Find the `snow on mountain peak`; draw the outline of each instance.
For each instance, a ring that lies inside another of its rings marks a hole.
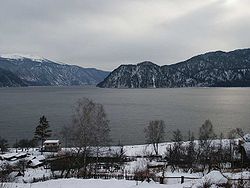
[[[38,56],[30,55],[24,54],[26,55],[22,54],[2,54],[4,55],[0,55],[1,58],[10,59],[16,59],[20,60],[27,59],[31,59],[33,61],[41,62],[46,61],[46,59]]]

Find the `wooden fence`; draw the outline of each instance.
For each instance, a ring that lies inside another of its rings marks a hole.
[[[184,184],[185,180],[189,180],[202,179],[199,177],[187,177],[183,176],[169,177],[151,177],[153,178],[145,177],[140,177],[132,175],[114,174],[91,174],[93,175],[88,175],[84,177],[80,177],[80,178],[87,179],[115,179],[122,180],[120,179],[139,181],[145,181],[143,180],[150,181],[150,179],[152,179],[156,182],[158,182],[161,184],[163,184],[165,179],[179,179],[182,184],[183,182]],[[45,181],[52,179],[56,179],[63,178],[60,176],[54,176],[46,177],[44,176],[40,178],[33,178],[32,182],[30,183]],[[236,182],[240,184],[246,183],[246,182],[250,183],[250,179],[244,179],[241,178],[237,179],[227,179],[232,182]],[[74,178],[72,177],[74,176],[70,177],[68,178]],[[76,176],[75,178],[77,178]]]
[[[88,175],[84,177],[76,177],[74,178],[91,179],[116,179],[121,180],[121,179],[138,181],[142,181],[146,180],[147,181],[151,181],[151,179],[156,182],[162,183],[163,185],[164,179],[180,179],[180,182],[183,183],[184,183],[185,179],[199,179],[201,178],[191,177],[186,177],[182,176],[178,177],[147,177],[141,176],[143,177],[131,175],[115,174],[91,174],[93,175]],[[52,179],[56,179],[63,178],[63,177],[53,175],[55,176],[44,176],[40,178],[33,178],[32,183],[38,182],[45,181]],[[72,178],[75,176],[71,176],[67,178]]]

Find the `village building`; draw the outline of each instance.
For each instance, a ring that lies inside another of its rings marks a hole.
[[[46,140],[45,142],[44,140],[43,151],[48,152],[57,152],[61,149],[61,145],[59,140]]]
[[[1,160],[13,161],[16,160],[16,155],[18,154],[14,153],[8,153],[0,155]]]

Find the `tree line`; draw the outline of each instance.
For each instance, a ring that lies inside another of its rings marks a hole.
[[[236,142],[235,138],[240,138],[244,139],[244,134],[243,129],[237,128],[230,130],[227,136],[229,144],[224,144],[223,141],[224,137],[223,133],[216,135],[212,122],[210,120],[206,120],[199,129],[198,137],[195,139],[194,135],[190,130],[188,133],[188,139],[185,143],[184,141],[182,132],[178,129],[172,132],[171,144],[166,148],[166,151],[163,151],[166,161],[173,171],[177,169],[181,169],[185,171],[199,171],[201,172],[210,171],[214,168],[221,169],[225,167],[228,162],[231,166],[231,168],[245,167],[249,165],[249,160],[247,157],[243,147]],[[159,155],[159,143],[164,142],[165,138],[165,129],[166,129],[164,121],[160,120],[155,120],[150,122],[148,126],[145,129],[145,136],[147,143],[153,145],[154,153],[155,157]],[[241,157],[236,158],[237,154]]]

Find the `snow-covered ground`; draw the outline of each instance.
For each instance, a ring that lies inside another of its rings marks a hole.
[[[14,177],[17,174],[13,174],[14,180],[15,183],[10,183],[6,184],[6,187],[11,187],[24,188],[33,187],[38,188],[42,187],[55,188],[85,187],[90,188],[101,188],[105,187],[110,188],[117,187],[121,188],[140,187],[156,188],[165,187],[170,188],[174,187],[178,188],[187,187],[197,187],[202,186],[205,182],[209,182],[214,185],[226,183],[230,179],[237,179],[241,178],[250,179],[250,172],[246,171],[235,173],[222,173],[218,171],[212,171],[208,174],[204,176],[202,173],[186,173],[179,171],[171,172],[168,170],[164,170],[164,177],[168,177],[163,181],[167,184],[161,185],[152,181],[151,183],[122,180],[118,180],[112,179],[108,180],[92,179],[85,180],[83,179],[66,179],[50,180],[43,182],[29,184],[35,179],[44,178],[53,176],[50,169],[46,169],[42,166],[34,168],[27,168],[23,176]],[[149,164],[154,165],[161,164],[163,162],[150,161],[150,158],[144,157],[155,153],[154,152],[152,145],[132,145],[128,146],[123,146],[123,151],[126,156],[134,158],[131,162],[126,162],[122,170],[128,175],[138,171],[145,170]],[[15,156],[15,157],[7,162],[10,164],[14,164],[19,160],[16,158],[28,153],[25,159],[34,163],[38,163],[44,160],[48,156],[53,154],[51,153],[44,153],[42,156],[38,150],[34,148],[24,152],[20,150],[16,153],[16,149],[10,149],[10,152],[0,156],[2,159]],[[174,143],[172,142],[159,144],[159,154],[163,156],[167,150]],[[115,146],[104,149],[107,151],[119,152],[122,147]],[[185,179],[185,183],[181,184],[181,178],[170,178],[173,177],[180,177],[182,176],[191,178],[189,179]],[[222,142],[225,147],[229,146],[231,140],[225,139]],[[213,145],[220,144],[221,140],[213,140]],[[163,172],[156,172],[156,176],[161,177]],[[64,149],[60,153],[62,154],[66,151],[73,149],[71,148]],[[4,160],[0,160],[0,166],[7,161]],[[183,145],[188,144],[188,142],[184,142]]]
[[[86,188],[131,188],[135,187],[142,188],[149,188],[172,187],[184,187],[182,186],[170,186],[162,185],[154,183],[140,182],[124,180],[118,180],[112,179],[108,180],[92,179],[86,179],[88,180],[82,179],[77,179],[71,178],[73,179],[66,179],[52,180],[30,184],[14,183],[16,184],[7,184],[6,188],[8,188],[8,186],[18,188],[31,188],[29,187],[36,188]]]
[[[173,184],[165,184],[163,185],[152,181],[148,183],[147,181],[141,182],[136,181],[120,180],[112,179],[108,180],[94,179],[78,179],[72,178],[68,179],[48,180],[48,181],[29,184],[29,183],[23,184],[25,183],[7,183],[4,185],[6,188],[10,187],[21,188],[31,188],[29,187],[36,188],[91,188],[135,188],[133,187],[140,188],[187,188],[191,187],[194,188],[203,187],[205,183],[210,183],[211,187],[212,188],[220,187],[218,186],[224,184],[228,181],[227,180],[219,171],[213,171],[208,174],[200,179],[196,180],[191,180],[181,184],[177,182]],[[249,187],[250,185],[250,184],[245,184],[244,187]],[[249,172],[245,172],[245,175],[249,175]]]
[[[142,182],[123,180],[109,179],[111,180],[90,179],[76,179],[72,178],[70,179],[64,179],[52,180],[30,184],[16,183],[12,183],[6,184],[6,188],[10,187],[21,188],[31,188],[29,187],[36,188],[88,188],[131,188],[135,187],[140,188],[178,188],[191,187],[196,188],[203,184],[200,182],[196,182],[194,181],[182,184],[175,184],[167,185],[163,184],[163,185],[152,181],[148,183],[147,181]]]

